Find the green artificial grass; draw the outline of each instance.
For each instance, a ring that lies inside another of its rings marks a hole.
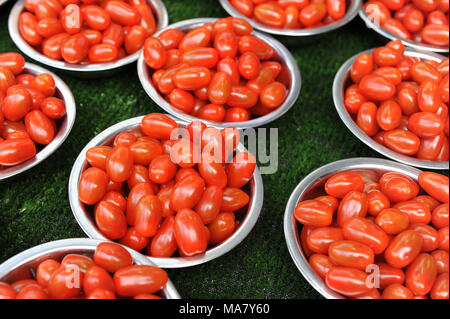
[[[357,52],[384,44],[358,17],[348,25],[309,44],[302,44],[290,49],[302,73],[302,87],[299,99],[290,111],[280,119],[267,125],[267,128],[279,128],[279,168],[277,173],[263,176],[265,193],[263,209],[256,225],[247,238],[229,253],[209,263],[185,269],[174,269],[168,271],[180,294],[186,298],[320,298],[319,294],[309,285],[296,268],[287,250],[283,230],[283,214],[290,194],[303,177],[313,170],[332,161],[358,156],[383,157],[359,141],[343,124],[334,108],[332,97],[332,84],[334,76],[341,64]],[[162,111],[145,93],[138,79],[135,64],[111,77],[91,80],[79,79],[55,70],[73,91],[77,104],[77,115],[75,124],[68,139],[51,157],[36,167],[0,184],[0,263],[30,247],[53,240],[85,236],[72,214],[67,196],[69,175],[75,159],[86,143],[103,130],[120,121],[140,115]],[[170,22],[199,17],[221,17],[227,15],[216,0],[165,0]],[[18,51],[8,34],[7,21],[13,0],[0,8],[0,52]]]

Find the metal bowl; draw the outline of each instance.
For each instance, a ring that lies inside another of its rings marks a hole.
[[[348,8],[346,14],[342,19],[335,23],[316,28],[308,29],[288,29],[276,28],[260,23],[253,19],[247,17],[238,12],[230,3],[229,0],[219,0],[222,6],[231,16],[246,19],[256,29],[271,34],[279,36],[293,44],[300,44],[303,42],[310,42],[317,39],[318,36],[335,30],[345,25],[355,18],[361,5],[361,0],[348,0],[347,3]],[[294,39],[293,37],[299,37]]]
[[[24,9],[25,0],[18,0],[13,7],[10,13],[8,21],[8,27],[10,36],[19,49],[34,60],[54,68],[62,70],[72,75],[80,77],[98,77],[111,75],[119,69],[136,61],[139,55],[139,51],[125,57],[119,60],[106,63],[82,64],[73,64],[52,59],[40,53],[23,39],[20,33],[18,25],[19,16]],[[155,15],[157,22],[157,28],[158,30],[168,25],[168,14],[166,8],[161,0],[147,0],[147,1]]]
[[[250,232],[256,223],[259,217],[263,202],[263,185],[261,176],[257,167],[252,179],[249,183],[250,195],[250,200],[248,205],[247,212],[240,225],[235,231],[231,237],[219,245],[207,250],[204,254],[188,257],[155,258],[157,257],[146,257],[161,268],[180,268],[193,266],[208,262],[223,255],[228,252],[240,243]],[[123,131],[129,131],[139,126],[143,117],[141,116],[120,122],[110,127],[102,132],[89,142],[79,155],[76,160],[72,169],[69,182],[69,200],[74,215],[78,223],[85,233],[91,238],[95,238],[104,240],[108,240],[98,229],[91,215],[86,209],[84,204],[80,202],[78,192],[78,186],[81,175],[88,165],[86,158],[86,153],[91,147],[102,145],[111,145],[114,138],[117,134]],[[246,151],[245,147],[240,143],[237,150],[239,152]],[[180,127],[186,127],[188,123],[176,120]]]
[[[69,135],[74,123],[76,115],[76,106],[74,98],[71,91],[62,79],[53,73],[39,66],[26,62],[23,74],[28,74],[37,75],[43,73],[48,73],[52,75],[55,81],[56,91],[55,96],[64,100],[66,107],[66,116],[58,121],[59,123],[59,129],[51,143],[45,146],[32,158],[20,164],[13,166],[0,166],[0,181],[4,180],[27,170],[35,166],[44,160],[57,150]]]
[[[333,98],[336,109],[341,119],[351,132],[364,143],[376,151],[387,157],[402,163],[418,167],[430,169],[449,169],[449,162],[428,161],[419,159],[398,153],[380,144],[370,137],[363,131],[358,126],[348,113],[344,105],[344,91],[350,81],[350,71],[353,63],[358,56],[363,53],[371,53],[374,49],[370,49],[355,55],[345,62],[338,71],[335,77],[333,85]],[[441,61],[444,57],[438,54],[430,52],[418,52],[407,47],[404,54],[407,56],[417,57],[417,58],[437,61]]]
[[[9,0],[0,0],[0,6],[7,2]]]
[[[33,247],[18,254],[9,259],[0,265],[0,282],[13,282],[22,279],[24,275],[30,275],[30,268],[35,268],[41,262],[50,258],[60,260],[67,254],[80,254],[92,257],[98,244],[102,242],[101,240],[82,238],[73,238],[54,241],[43,244]],[[169,279],[166,285],[162,290],[162,296],[168,299],[179,299],[181,298],[172,282]],[[141,254],[129,248],[125,247],[132,256],[134,264],[141,265],[155,265]]]
[[[300,233],[302,225],[295,220],[294,211],[299,202],[317,197],[325,194],[323,188],[327,180],[334,175],[343,171],[370,171],[370,174],[375,173],[380,176],[386,172],[397,172],[405,175],[416,181],[421,170],[388,160],[372,158],[351,158],[330,163],[315,170],[306,176],[296,187],[292,193],[287,204],[284,216],[284,229],[285,237],[289,252],[294,262],[301,273],[314,289],[324,297],[330,299],[341,299],[346,298],[327,287],[325,283],[314,271],[310,266],[301,246]]]
[[[373,21],[367,14],[362,6],[361,7],[358,13],[360,17],[365,23],[368,28],[373,30],[377,33],[383,38],[386,38],[390,40],[401,40],[404,44],[406,46],[413,48],[417,50],[430,52],[449,52],[449,46],[437,46],[428,44],[420,43],[402,38],[396,35],[395,35],[383,28],[378,24]]]
[[[288,89],[288,94],[283,104],[275,110],[268,114],[248,121],[238,122],[226,122],[220,123],[203,120],[188,114],[172,106],[169,102],[165,100],[155,88],[151,80],[151,71],[147,66],[144,59],[143,50],[139,58],[137,64],[139,79],[144,89],[153,101],[154,101],[167,112],[176,117],[188,122],[199,120],[210,126],[214,126],[218,128],[223,128],[233,126],[239,129],[261,126],[277,119],[286,113],[293,105],[296,101],[300,93],[301,85],[301,75],[297,63],[291,54],[283,44],[271,37],[254,30],[252,34],[265,41],[272,46],[277,54],[273,59],[281,63],[283,68],[278,78]],[[170,29],[179,29],[183,31],[189,31],[206,23],[214,23],[218,18],[198,18],[178,22],[170,25],[166,28],[155,33],[156,37],[165,30]]]

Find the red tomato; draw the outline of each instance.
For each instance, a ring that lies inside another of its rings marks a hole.
[[[405,283],[406,287],[410,289],[414,293],[418,295],[425,295],[429,293],[432,288],[436,278],[437,274],[436,263],[434,259],[431,255],[427,254],[421,254],[409,265],[406,271],[406,278]]]
[[[47,97],[42,103],[41,108],[42,112],[48,117],[52,119],[60,119],[66,115],[66,107],[64,101],[58,98],[54,97]]]
[[[118,51],[117,47],[111,44],[105,43],[101,43],[99,44],[94,45],[89,49],[88,53],[88,57],[90,62],[93,63],[103,63],[110,62],[116,59],[118,55]]]
[[[328,226],[331,224],[333,216],[333,209],[328,205],[322,202],[315,200],[307,200],[299,203],[295,209],[294,213],[294,217],[301,223],[308,226],[317,227],[323,227]]]
[[[410,224],[420,223],[427,224],[431,221],[431,215],[429,207],[425,204],[414,201],[406,201],[397,203],[394,207],[398,209],[407,215],[409,220]]]
[[[352,297],[360,295],[366,293],[372,289],[372,287],[368,287],[366,282],[367,280],[368,274],[358,269],[346,267],[340,267],[334,266],[327,272],[325,280],[328,287],[337,292],[346,296]]]
[[[210,231],[210,235],[209,244],[220,244],[232,235],[234,231],[235,227],[235,217],[234,213],[230,212],[223,212],[218,214],[216,218],[208,225],[209,233]]]
[[[204,224],[208,224],[214,221],[220,211],[222,202],[223,192],[221,188],[217,186],[213,185],[206,188],[200,200],[195,208],[196,213],[200,216]]]
[[[147,237],[142,236],[138,233],[134,227],[129,227],[125,236],[120,239],[119,243],[137,251],[143,250],[147,246],[149,242],[149,238]]]
[[[376,216],[382,211],[390,207],[390,201],[387,196],[382,193],[381,191],[377,190],[373,190],[368,192],[367,196],[368,206],[368,210],[367,210],[370,215]]]
[[[38,110],[31,110],[25,117],[25,123],[27,132],[33,141],[39,144],[46,145],[50,143],[53,139],[56,133],[55,130],[55,126],[53,120],[48,118],[44,113]]]
[[[333,264],[330,260],[328,256],[321,254],[314,254],[309,257],[309,263],[312,269],[323,279],[325,279],[326,275],[331,268],[335,266]]]
[[[414,296],[412,292],[407,288],[400,284],[392,284],[387,287],[384,290],[382,294],[382,299],[413,299]]]
[[[359,242],[366,245],[372,249],[376,255],[381,254],[385,250],[389,243],[389,238],[385,231],[374,223],[367,219],[360,217],[354,217],[350,219],[343,225],[342,232],[345,239],[354,241]]]
[[[431,299],[449,299],[449,273],[447,272],[439,275],[436,279],[433,286],[431,292],[430,290],[430,295]]]
[[[20,33],[26,42],[32,46],[37,46],[42,43],[42,38],[37,31],[37,26],[38,22],[36,18],[32,13],[28,12],[22,12],[19,17],[19,29]]]
[[[193,208],[200,200],[204,190],[205,185],[205,181],[200,177],[195,175],[191,175],[177,182],[174,187],[172,192],[170,205],[172,209],[178,212],[185,208]]]
[[[36,270],[36,279],[39,284],[43,287],[47,287],[48,283],[48,282],[54,271],[58,269],[60,267],[60,263],[57,261],[53,259],[47,259],[39,264]]]
[[[30,284],[25,287],[19,292],[18,293],[17,292],[16,299],[48,299],[48,295],[45,289],[39,285],[35,284]]]
[[[140,22],[141,16],[138,10],[129,4],[125,2],[119,1],[108,1],[104,3],[103,8],[109,15],[112,21],[119,24],[128,26],[132,26],[137,24]]]
[[[61,44],[61,53],[62,57],[66,62],[76,64],[81,62],[85,60],[88,55],[90,44],[88,39],[84,35],[80,33],[76,33],[69,38]]]
[[[135,228],[138,233],[142,236],[147,237],[151,237],[155,235],[162,220],[162,209],[161,204],[157,196],[153,195],[144,195],[139,201],[136,206],[135,211]]]
[[[178,47],[181,52],[186,52],[197,48],[206,47],[210,45],[211,39],[211,30],[204,26],[203,26],[190,31],[184,35],[180,42]]]
[[[115,291],[113,279],[105,269],[101,267],[97,266],[91,266],[86,272],[84,276],[83,283],[83,290],[86,295],[90,295],[97,289],[104,289],[113,292]]]
[[[389,100],[382,103],[378,109],[377,114],[377,122],[381,129],[387,131],[392,130],[396,128],[400,125],[402,114],[402,110],[399,104],[391,100]]]
[[[248,52],[252,52],[256,54],[260,60],[267,60],[272,57],[274,53],[274,49],[264,41],[254,36],[250,35],[245,35],[240,37],[239,42],[239,50],[241,54]]]
[[[70,299],[76,296],[80,293],[83,280],[83,273],[74,269],[74,268],[61,267],[54,271],[48,282],[47,288],[49,297],[52,299]]]
[[[427,193],[435,198],[441,202],[448,203],[449,201],[449,178],[443,175],[437,173],[431,172],[421,172],[418,179],[419,184]]]
[[[103,243],[98,244],[93,257],[95,264],[103,268],[109,272],[114,273],[119,270],[126,267],[131,266],[132,262],[132,258],[129,252],[123,247],[115,243],[103,242]]]
[[[449,227],[449,204],[447,203],[438,206],[434,209],[431,216],[432,225],[439,229],[445,227]]]
[[[422,238],[423,239],[423,243],[421,251],[424,252],[429,252],[434,250],[438,248],[439,240],[439,236],[438,231],[437,231],[432,227],[428,225],[424,224],[414,224],[409,227],[409,229],[415,230]]]
[[[162,223],[160,227],[154,237],[152,238],[151,245],[148,246],[148,251],[149,255],[156,257],[171,257],[176,251],[178,247],[175,238],[175,234],[174,230],[175,224],[175,216],[168,216]]]
[[[0,56],[0,67],[4,67],[10,69],[10,70],[15,76],[19,75],[23,71],[25,63],[25,59],[24,58],[21,54],[13,52],[8,52],[6,53],[1,53]]]
[[[408,215],[402,212],[396,208],[388,208],[383,210],[377,215],[376,220],[376,224],[384,230],[388,234],[397,234],[403,231],[408,228],[409,222]]]
[[[389,81],[383,77],[378,75],[365,75],[361,80],[359,84],[359,88],[362,94],[363,94],[368,98],[375,101],[382,101],[387,100],[394,96],[396,92],[395,86]]]
[[[384,255],[387,263],[393,267],[402,268],[410,264],[419,254],[421,250],[423,241],[422,237],[414,230],[405,230],[396,236],[391,242],[387,248]]]
[[[316,25],[318,23],[327,15],[327,5],[323,2],[319,2],[315,3],[311,3],[302,9],[301,10],[299,16],[299,20],[301,24],[307,26],[307,27]]]
[[[106,299],[116,299],[116,298],[113,292],[109,290],[100,288],[96,289],[90,294],[86,296],[88,297],[85,299],[101,299],[105,300]]]
[[[166,284],[168,280],[168,276],[166,272],[158,267],[145,265],[132,265],[127,267],[122,268],[115,272],[113,278],[117,294],[124,297],[132,297],[139,294],[148,293],[154,293],[162,289]]]
[[[3,101],[2,111],[5,118],[11,121],[19,121],[30,111],[32,104],[32,99],[30,94],[26,88],[18,86],[11,86],[6,96]]]
[[[439,242],[438,249],[447,251],[448,253],[449,249],[449,227],[444,227],[440,229],[439,228],[438,234],[439,232]]]
[[[121,238],[125,235],[127,231],[127,227],[126,218],[123,211],[118,207],[110,202],[104,201],[100,201],[97,205],[95,209],[95,220],[96,224],[99,229],[104,235],[110,239],[117,239]]]
[[[109,178],[105,171],[95,167],[91,167],[86,169],[81,176],[78,188],[79,196],[81,202],[88,205],[94,205],[102,199],[106,193],[107,187],[109,182]]]
[[[175,217],[174,231],[176,242],[180,252],[184,256],[192,256],[198,254],[203,253],[206,249],[208,242],[204,229],[204,225],[199,215],[190,209],[186,208],[179,211]]]
[[[340,241],[344,240],[343,234],[341,228],[329,227],[320,227],[313,229],[307,237],[307,245],[310,250],[316,253],[328,254],[328,248],[333,242]]]
[[[376,266],[378,266],[379,276],[379,287],[380,289],[384,289],[389,286],[393,284],[397,284],[401,285],[403,284],[405,280],[405,275],[402,269],[390,266],[387,264],[383,262],[380,263],[377,263]]]
[[[373,250],[369,247],[365,245],[358,242],[347,240],[340,240],[342,241],[337,241],[330,244],[328,250],[328,254],[330,259],[333,264],[346,267],[350,267],[365,270],[367,266],[373,264],[374,260],[374,254]]]
[[[83,18],[82,11],[77,4],[73,4],[65,7],[61,12],[60,15],[61,22],[64,29],[67,34],[74,35],[79,33],[83,25]]]
[[[113,181],[118,182],[124,182],[130,177],[133,164],[133,155],[128,147],[119,145],[119,146],[113,148],[106,162],[106,170],[109,176]]]
[[[223,194],[221,209],[221,211],[231,211],[233,212],[238,210],[246,206],[249,202],[249,195],[245,192],[238,188],[237,188],[228,187],[224,189]]]

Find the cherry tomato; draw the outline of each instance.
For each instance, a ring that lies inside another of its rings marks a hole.
[[[376,255],[381,254],[385,250],[389,243],[389,237],[382,228],[378,226],[374,223],[364,218],[360,217],[353,217],[344,224],[342,228],[342,232],[345,239],[354,241],[359,242],[366,245],[372,249]]]
[[[61,48],[61,53],[62,57],[66,62],[75,64],[81,62],[88,56],[89,48],[90,44],[88,39],[84,35],[80,33],[76,33],[62,43]]]
[[[439,275],[436,279],[433,286],[431,292],[430,290],[430,295],[431,299],[449,299],[449,273],[447,272]]]
[[[96,167],[91,167],[86,169],[81,176],[78,189],[80,201],[85,204],[90,205],[94,205],[102,199],[106,193],[107,187],[109,182],[109,178],[105,171]]]
[[[441,202],[448,203],[449,201],[449,179],[445,176],[437,173],[429,172],[420,172],[418,180],[419,184],[427,193],[435,198]]]
[[[119,146],[113,148],[106,162],[106,171],[111,179],[116,182],[124,182],[130,177],[133,164],[133,155],[128,147],[119,145]]]
[[[181,180],[176,183],[173,189],[171,197],[170,208],[178,212],[185,208],[193,208],[200,200],[204,190],[205,185],[205,181],[200,177],[195,175],[191,175]]]
[[[175,217],[174,233],[177,245],[181,254],[185,256],[190,256],[198,254],[203,253],[206,249],[208,242],[204,229],[204,225],[199,215],[190,209],[186,208],[180,210]]]
[[[72,268],[65,267],[61,267],[54,271],[48,282],[47,286],[48,294],[51,299],[70,299],[76,296],[80,293],[83,279],[83,273]]]
[[[394,283],[385,288],[382,294],[382,299],[413,299],[414,296],[411,290],[410,290],[404,286],[403,285]]]
[[[341,201],[338,208],[337,219],[337,224],[342,228],[345,222],[352,218],[356,216],[365,217],[367,213],[368,204],[367,199],[367,195],[364,193],[356,191],[352,191],[347,193]]]
[[[400,268],[393,267],[383,262],[376,264],[378,268],[379,274],[379,287],[380,289],[384,289],[393,284],[397,284],[401,285],[404,283],[405,279],[405,275],[403,271],[404,270],[398,269]]]
[[[406,271],[406,278],[405,283],[406,287],[410,289],[414,293],[418,295],[425,295],[429,293],[432,288],[437,275],[436,264],[435,260],[431,255],[423,253],[419,255],[408,267]]]
[[[328,254],[328,249],[330,245],[334,242],[340,241],[344,240],[343,232],[340,228],[330,227],[319,227],[314,229],[313,229],[307,237],[307,245],[310,250],[316,253]]]
[[[146,265],[132,265],[127,267],[122,268],[115,272],[113,278],[117,294],[124,297],[131,297],[140,294],[148,293],[152,294],[162,289],[166,284],[168,280],[168,276],[166,272],[158,267]]]
[[[60,263],[57,261],[53,259],[47,259],[39,264],[36,270],[36,279],[39,284],[43,287],[47,287],[48,283],[48,282],[54,271],[58,269],[60,267]]]
[[[421,224],[417,223],[419,224],[414,224],[409,227],[409,229],[415,230],[422,238],[423,239],[423,243],[421,251],[424,252],[429,252],[434,250],[437,249],[439,242],[439,236],[438,231],[437,231],[432,227],[428,225],[424,224]]]
[[[330,260],[329,257],[323,254],[314,254],[309,257],[309,263],[312,269],[323,279],[325,279],[326,275],[331,268],[335,266],[333,264]]]
[[[384,230],[388,234],[397,234],[403,231],[408,228],[409,222],[408,215],[402,212],[396,208],[388,208],[383,210],[377,215],[376,220],[376,224]]]
[[[384,256],[387,263],[393,267],[402,268],[410,264],[419,254],[421,250],[423,241],[422,237],[414,230],[405,230],[399,234],[394,238],[386,249]]]
[[[249,200],[249,195],[245,192],[240,189],[236,188],[228,187],[224,189],[222,202],[221,211],[236,211],[244,207],[248,204]]]
[[[114,292],[115,288],[114,287],[114,283],[112,278],[109,274],[104,268],[97,266],[91,266],[86,272],[84,276],[83,283],[83,290],[85,294],[89,296],[97,289],[104,289],[109,291]]]
[[[109,15],[112,21],[119,24],[128,26],[132,26],[137,24],[140,22],[141,16],[138,10],[134,7],[125,2],[119,1],[108,1],[104,3],[103,8]]]
[[[135,210],[135,228],[138,233],[142,236],[147,237],[151,237],[155,235],[162,220],[162,209],[161,204],[157,196],[148,194],[142,197],[137,204]]]
[[[444,227],[448,227],[449,225],[449,204],[448,203],[437,206],[432,212],[431,220],[433,225],[434,226],[439,229]]]
[[[381,76],[377,75],[365,75],[361,80],[359,84],[359,88],[364,95],[368,98],[375,101],[382,101],[387,100],[394,96],[396,92],[395,86],[388,80]]]
[[[325,280],[328,287],[337,292],[346,296],[357,296],[366,293],[372,289],[372,287],[368,287],[366,283],[368,275],[365,272],[355,268],[343,267],[334,266],[327,272]]]
[[[117,239],[121,238],[125,235],[127,231],[127,227],[126,218],[123,211],[118,207],[110,202],[105,201],[103,200],[96,205],[95,212],[95,220],[96,224],[99,229],[104,235],[110,239]]]
[[[129,252],[123,247],[115,243],[104,242],[97,245],[93,258],[95,264],[103,268],[109,272],[114,273],[119,270],[126,267],[131,266],[132,262],[132,258]]]
[[[175,226],[175,216],[168,216],[162,223],[160,227],[155,235],[152,239],[151,245],[148,247],[148,251],[149,255],[156,257],[171,257],[176,251],[178,247],[175,238],[174,226]]]

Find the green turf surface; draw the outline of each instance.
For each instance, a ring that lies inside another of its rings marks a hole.
[[[186,269],[169,270],[169,274],[182,296],[188,298],[316,298],[320,297],[301,275],[291,259],[286,246],[283,231],[283,214],[289,195],[301,179],[314,169],[336,160],[360,156],[382,157],[358,140],[342,123],[334,108],[331,89],[334,76],[340,65],[350,57],[363,50],[383,44],[373,31],[367,29],[358,17],[353,22],[335,32],[307,45],[300,46],[291,50],[300,68],[303,80],[300,97],[288,114],[265,127],[279,128],[279,169],[276,174],[263,176],[265,192],[264,205],[259,220],[250,234],[239,246],[224,256],[206,264]],[[86,237],[72,215],[67,196],[68,179],[74,160],[86,143],[106,128],[122,120],[152,112],[162,111],[144,92],[137,77],[136,68],[135,64],[111,78],[91,80],[82,80],[57,72],[73,91],[77,104],[77,118],[70,136],[54,155],[33,169],[0,184],[0,262],[30,247],[53,240],[74,237]],[[198,17],[217,17],[226,15],[216,0],[165,0],[171,22]],[[8,35],[7,21],[13,0],[0,8],[0,52],[18,51]]]

